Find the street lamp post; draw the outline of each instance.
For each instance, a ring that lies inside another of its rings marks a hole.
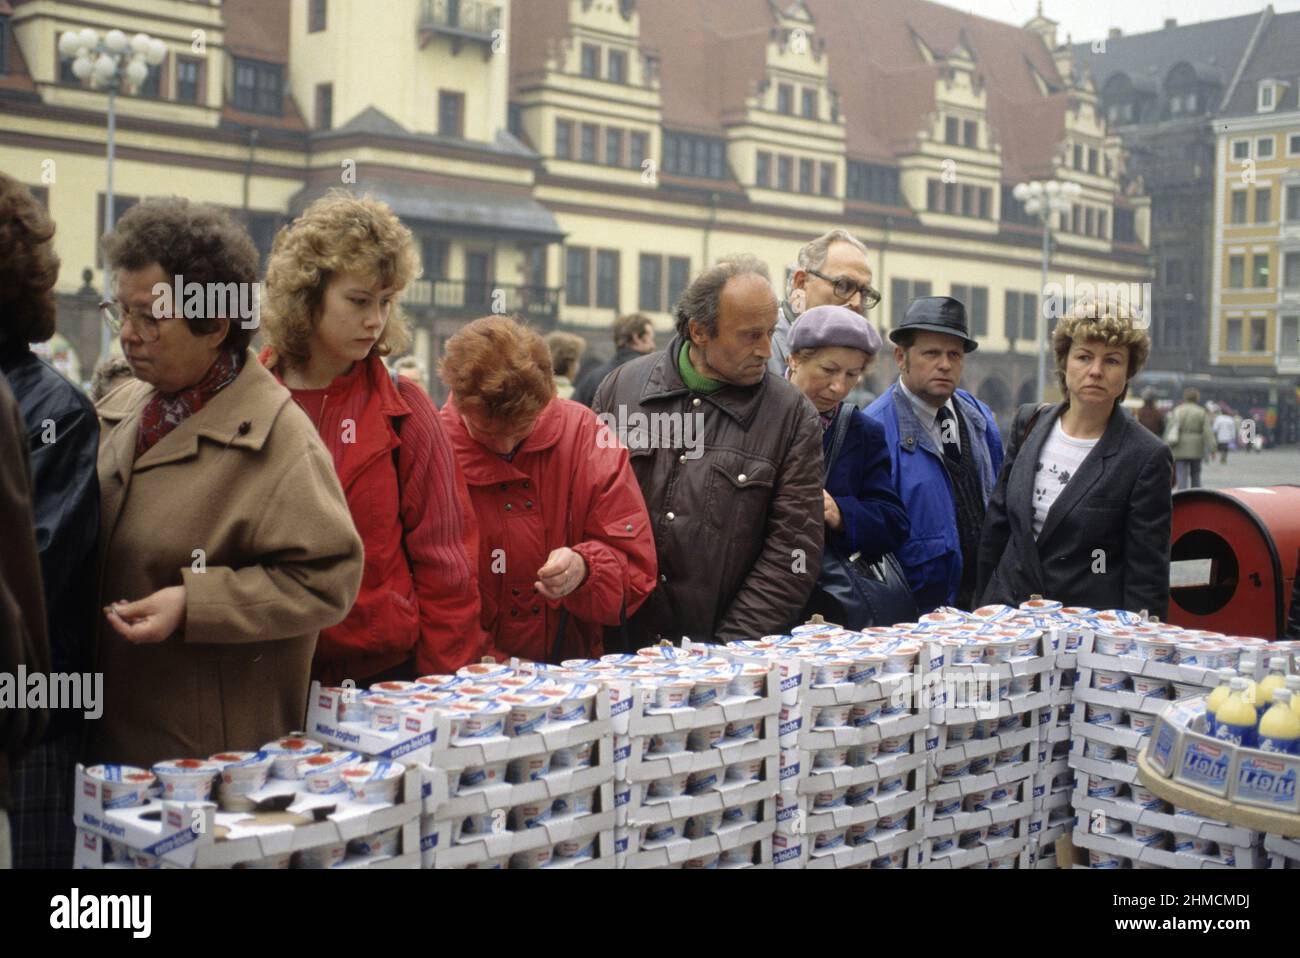
[[[1049,180],[1022,182],[1017,184],[1012,191],[1015,199],[1023,204],[1027,214],[1038,216],[1043,227],[1042,242],[1040,313],[1037,334],[1038,346],[1037,369],[1037,402],[1045,402],[1046,376],[1046,363],[1048,348],[1048,334],[1046,308],[1046,291],[1050,261],[1052,218],[1053,214],[1070,212],[1075,198],[1083,191],[1078,183]]]
[[[80,80],[89,80],[93,89],[107,89],[107,175],[104,211],[104,232],[114,229],[114,175],[116,116],[116,97],[124,85],[129,91],[137,88],[147,79],[149,67],[160,65],[166,55],[166,45],[160,40],[139,32],[129,39],[123,31],[115,29],[109,31],[102,37],[93,29],[87,28],[80,31],[66,31],[59,37],[58,50],[62,60],[72,61],[72,73]],[[109,268],[100,249],[103,300],[111,299]],[[106,358],[111,351],[112,335],[106,325],[101,325],[100,359]]]

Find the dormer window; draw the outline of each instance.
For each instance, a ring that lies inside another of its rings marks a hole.
[[[1276,82],[1271,80],[1266,80],[1259,83],[1258,94],[1258,112],[1270,112],[1275,109],[1276,101]]]

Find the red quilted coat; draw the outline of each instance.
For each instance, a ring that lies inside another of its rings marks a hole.
[[[489,653],[503,659],[513,656],[539,661],[556,661],[568,657],[593,657],[602,654],[602,626],[619,626],[621,609],[630,617],[655,586],[657,571],[655,547],[644,500],[629,463],[628,453],[586,406],[555,398],[543,411],[532,433],[508,462],[469,437],[452,397],[441,411],[444,428],[453,445],[468,486],[479,533],[478,576],[482,600],[481,622],[488,635]],[[589,572],[580,587],[555,604],[535,592],[534,584],[551,551],[566,545],[582,556]],[[556,648],[561,605],[568,612],[564,641]]]
[[[330,453],[366,554],[361,592],[345,621],[320,633],[312,675],[330,684],[351,678],[363,686],[367,678],[402,665],[414,652],[416,674],[448,673],[481,657],[483,645],[474,559],[478,544],[472,515],[466,515],[464,484],[435,405],[416,384],[403,381],[399,391],[379,356],[373,354],[323,390],[289,390],[317,428]],[[393,428],[393,418],[401,417],[400,434]],[[398,447],[398,469],[394,468],[393,450]]]

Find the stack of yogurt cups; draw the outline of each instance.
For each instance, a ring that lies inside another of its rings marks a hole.
[[[152,799],[196,803],[215,802],[220,813],[243,814],[256,810],[255,796],[271,784],[277,794],[313,799],[312,805],[319,808],[321,796],[361,805],[388,806],[398,803],[406,768],[402,762],[370,761],[355,751],[335,750],[298,732],[263,745],[258,751],[225,751],[203,759],[183,758],[156,762],[150,770],[118,765],[98,765],[85,769],[85,776],[101,785],[107,810],[139,807]],[[233,868],[333,868],[347,863],[355,868],[408,851],[401,848],[402,826],[394,826],[355,839],[326,843],[319,846],[237,864]],[[108,838],[106,842],[106,864],[131,864],[138,868],[160,868],[160,859]]]
[[[1273,834],[1266,834],[1264,838],[1264,850],[1268,856],[1268,868],[1273,869],[1300,869],[1300,839]]]
[[[1236,674],[1251,676],[1278,651],[1289,656],[1287,647],[1261,639],[1188,629],[1121,612],[1103,612],[1082,618],[1091,634],[1079,656],[1070,763],[1075,772],[1075,801],[1103,800],[1112,804],[1110,815],[1077,814],[1076,844],[1086,846],[1090,834],[1104,834],[1161,851],[1172,851],[1186,858],[1185,868],[1208,862],[1232,866],[1259,841],[1257,836],[1236,835],[1237,844],[1198,838],[1200,825],[1207,825],[1221,834],[1230,827],[1187,810],[1174,808],[1143,787],[1137,777],[1137,756],[1146,746],[1165,703],[1208,694],[1222,680]],[[1162,867],[1138,861],[1110,850],[1088,849],[1089,868]],[[1143,809],[1187,818],[1187,832],[1136,823]]]
[[[1056,647],[1064,640],[1060,623],[1046,621],[1047,615],[1058,612],[1061,604],[1037,601],[1028,607],[986,606],[969,613],[945,608],[923,617],[921,625],[939,635],[944,654],[944,687],[951,698],[931,710],[931,764],[926,811],[926,862],[932,867],[1024,868],[1032,835],[1035,781],[1044,759],[1052,751],[1041,724],[1052,717],[1047,711],[1056,682]],[[991,684],[972,688],[958,679],[981,676]],[[984,635],[1011,642],[1009,648],[980,643]],[[995,669],[1010,676],[991,679]],[[991,738],[1007,746],[993,750]]]
[[[784,634],[728,644],[725,651],[735,662],[775,666],[783,673],[780,721],[780,789],[777,796],[776,868],[843,867],[901,868],[916,864],[925,784],[924,745],[927,716],[920,717],[910,694],[914,671],[929,669],[932,653],[928,637],[912,623],[853,632],[828,623],[809,623]]]
[[[768,670],[755,664],[745,665],[718,654],[716,647],[686,643],[684,648],[662,645],[590,659],[566,660],[558,666],[538,666],[539,673],[557,682],[604,688],[623,719],[613,726],[615,844],[617,867],[627,867],[639,852],[683,848],[685,842],[716,835],[715,849],[703,856],[673,862],[672,867],[712,869],[771,867],[770,839],[735,840],[737,835],[770,835],[773,814],[768,801],[776,788],[775,763],[763,759],[776,753],[775,724],[756,718],[726,722],[721,706],[732,708],[768,697]],[[741,750],[748,758],[727,765],[711,761],[715,756],[689,763],[711,767],[652,779],[641,777],[641,764],[691,752],[700,757],[716,750],[721,756]],[[637,728],[647,720],[666,715],[691,716],[688,726],[644,735]],[[664,817],[665,799],[684,813]],[[725,804],[734,795],[745,799]]]
[[[412,681],[386,681],[347,697],[342,720],[380,729],[395,729],[404,713],[427,711],[447,720],[451,740],[434,753],[426,774],[446,777],[447,795],[452,799],[497,786],[517,786],[539,781],[556,769],[580,769],[607,764],[612,779],[612,750],[603,756],[598,742],[588,741],[578,746],[550,751],[539,750],[516,758],[467,767],[456,756],[456,747],[522,737],[544,729],[578,725],[594,720],[599,686],[555,680],[525,663],[501,664],[486,662],[464,666],[454,675],[427,675]],[[425,811],[420,823],[425,867],[435,867],[439,852],[488,833],[524,831],[560,817],[588,815],[596,809],[598,787],[544,801],[513,804],[506,789],[495,794],[506,796],[497,808],[481,814],[448,817],[445,806]],[[470,868],[532,868],[574,864],[593,858],[601,847],[594,835],[463,865]]]

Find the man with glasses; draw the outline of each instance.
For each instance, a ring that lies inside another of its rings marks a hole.
[[[846,230],[835,229],[810,242],[798,252],[798,267],[790,278],[788,295],[780,305],[776,330],[772,338],[772,355],[768,365],[775,375],[784,378],[789,353],[788,342],[790,331],[803,313],[817,306],[828,305],[846,306],[864,315],[881,301],[880,293],[872,286],[873,274],[867,263],[867,249],[863,243]]]

